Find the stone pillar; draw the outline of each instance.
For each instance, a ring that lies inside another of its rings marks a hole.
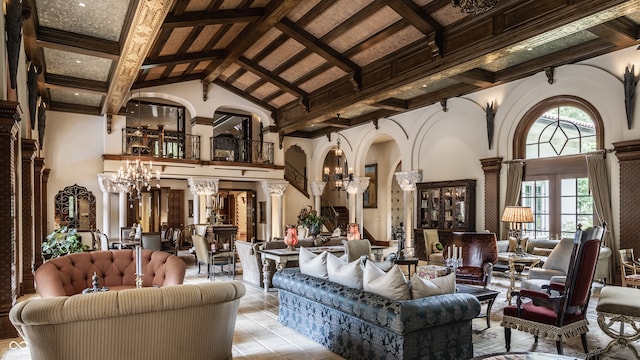
[[[202,195],[206,196],[206,205],[209,210],[212,206],[211,201],[211,196],[217,194],[219,187],[219,179],[215,178],[196,178],[190,177],[187,179],[190,190],[193,195],[194,199],[193,203],[194,209],[194,224],[200,223],[200,196]]]
[[[45,235],[44,235],[42,223],[43,210],[42,205],[42,173],[44,166],[44,158],[36,157],[34,160],[34,271],[42,264],[42,242]]]
[[[640,202],[640,191],[638,191],[638,179],[640,176],[640,140],[625,141],[613,143],[615,154],[619,163],[619,180],[620,202],[619,206],[620,218],[620,228],[618,233],[620,241],[619,249],[630,248],[634,249],[637,255],[640,251],[640,239],[637,226],[640,222],[640,207],[637,206]]]
[[[346,190],[349,195],[349,205],[350,223],[358,223],[359,227],[360,234],[364,236],[363,215],[363,199],[362,195],[367,188],[370,180],[369,177],[355,177],[347,186]]]
[[[326,184],[325,182],[319,181],[314,181],[316,182],[311,182],[311,185],[312,193],[314,197],[314,209],[318,212],[316,213],[321,214],[321,197],[324,191]]]
[[[43,241],[45,236],[50,232],[47,226],[48,224],[48,181],[51,169],[45,168],[42,172],[41,202],[41,208],[42,212],[41,219],[41,226],[43,233]],[[36,258],[36,263],[38,267],[43,264],[41,255],[40,258]]]
[[[485,183],[484,193],[485,195],[485,201],[484,205],[485,219],[484,229],[488,230],[497,234],[500,236],[501,225],[500,202],[500,175],[503,157],[495,157],[493,158],[480,159],[484,173]]]
[[[128,193],[120,189],[119,193],[118,216],[119,214],[118,225],[119,223],[118,230],[118,235],[117,233],[118,239],[121,235],[121,228],[127,227],[127,219]]]
[[[21,206],[22,234],[22,271],[21,294],[35,294],[34,276],[35,256],[34,245],[35,247],[34,220],[34,163],[35,153],[38,148],[36,139],[21,139],[22,159],[22,202]]]
[[[283,198],[285,190],[289,183],[284,180],[274,180],[272,181],[262,181],[262,185],[265,192],[271,199],[270,210],[272,211],[267,210],[267,214],[270,215],[267,219],[268,223],[271,219],[271,234],[269,234],[269,222],[267,225],[267,239],[271,239],[274,237],[282,237],[284,227],[283,218]]]
[[[112,176],[104,174],[98,174],[98,180],[101,190],[103,194],[103,204],[102,208],[103,216],[102,229],[102,233],[106,234],[109,238],[112,234],[109,234],[111,227],[111,193],[115,193],[119,190]],[[116,235],[120,237],[120,234]]]
[[[415,255],[415,245],[413,237],[413,223],[415,206],[413,201],[415,196],[416,184],[422,180],[422,173],[419,171],[409,171],[405,172],[395,172],[396,180],[403,191],[404,211],[405,246],[405,255],[410,257]]]
[[[201,223],[200,218],[200,195],[196,194],[193,194],[193,214],[194,224],[199,224]]]
[[[16,150],[15,145],[19,128],[18,123],[20,117],[17,109],[18,103],[0,100],[0,150],[0,177],[3,181],[0,181],[0,228],[3,229],[0,233],[0,270],[0,338],[14,338],[19,336],[8,318],[9,311],[16,301],[18,289],[17,282],[16,231],[17,233],[16,218]]]

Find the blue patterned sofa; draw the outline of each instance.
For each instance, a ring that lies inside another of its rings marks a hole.
[[[469,359],[473,357],[472,331],[471,320],[480,313],[480,304],[474,296],[467,294],[447,294],[412,300],[391,301],[383,297],[356,289],[349,288],[326,280],[302,274],[298,268],[288,268],[276,272],[273,278],[273,284],[279,291],[279,321],[289,327],[321,344],[333,352],[347,359]]]

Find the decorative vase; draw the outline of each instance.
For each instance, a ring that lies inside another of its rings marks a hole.
[[[320,232],[320,227],[316,225],[310,225],[308,229],[309,229],[309,235],[316,237]]]
[[[361,235],[359,229],[359,227],[357,223],[350,223],[349,226],[347,236],[347,240],[359,240],[361,239]]]
[[[297,229],[294,225],[288,225],[287,227],[286,236],[284,240],[288,250],[293,251],[296,245],[298,244]]]

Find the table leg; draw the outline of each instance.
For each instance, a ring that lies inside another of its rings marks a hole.
[[[495,297],[488,300],[486,312],[486,318],[487,328],[490,328],[490,317],[492,306],[495,300]]]
[[[511,305],[512,296],[511,294],[515,289],[515,265],[514,261],[510,259],[509,262],[510,274],[509,272],[510,281],[510,285],[508,289],[507,298],[508,304]]]
[[[267,259],[263,259],[263,280],[264,292],[266,293],[268,292],[270,283],[269,284],[270,275],[269,266],[269,262]]]

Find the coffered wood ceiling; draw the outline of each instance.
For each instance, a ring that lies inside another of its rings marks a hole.
[[[335,131],[435,103],[447,104],[445,100],[545,71],[551,83],[554,68],[636,45],[640,31],[640,0],[499,0],[495,8],[484,14],[467,14],[452,6],[449,0],[54,0],[23,0],[23,6],[31,8],[31,16],[24,24],[25,49],[29,60],[44,69],[39,77],[39,91],[52,110],[97,114],[119,114],[130,89],[198,80],[206,87],[212,82],[271,111],[277,125],[270,130],[288,136],[317,137]]]

